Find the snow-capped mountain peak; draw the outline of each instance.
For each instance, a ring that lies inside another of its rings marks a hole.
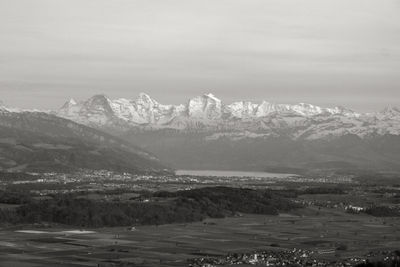
[[[110,114],[108,115],[112,114],[112,110],[110,105],[111,101],[109,98],[104,95],[95,95],[83,103],[83,111],[85,111],[91,113],[99,113],[104,112]]]
[[[195,97],[189,100],[187,108],[189,117],[200,119],[206,119],[211,120],[220,119],[222,112],[222,103],[220,99],[216,98],[213,94],[210,93]]]
[[[78,105],[78,102],[77,102],[72,98],[66,102],[65,103],[61,108],[61,109],[65,109],[66,110],[73,107],[74,106]]]
[[[74,106],[72,105],[77,105],[77,101],[76,103],[75,99],[71,98],[68,102],[69,105]]]
[[[391,115],[399,115],[400,113],[400,108],[395,106],[389,106],[385,107],[380,113],[382,114]]]
[[[87,104],[102,105],[107,104],[109,101],[108,97],[102,94],[97,94],[99,95],[95,95],[87,100],[86,102]]]
[[[377,114],[377,118],[381,120],[391,120],[394,118],[396,118],[398,120],[400,120],[400,108],[395,106],[387,106]]]
[[[221,100],[216,97],[215,96],[215,95],[211,93],[208,93],[204,94],[204,97],[206,97],[211,99],[217,102],[221,102]]]
[[[158,104],[158,102],[153,99],[147,94],[144,93],[140,93],[136,101],[136,103],[143,105],[150,106],[154,106],[154,104]]]
[[[257,109],[258,105],[253,103],[249,101],[241,101],[239,102],[235,102],[225,107],[225,113],[232,116],[236,118],[250,118],[255,116],[256,114]]]

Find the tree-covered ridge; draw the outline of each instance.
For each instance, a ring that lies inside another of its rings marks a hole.
[[[288,199],[268,191],[222,187],[212,187],[174,192],[157,192],[149,195],[148,201],[100,201],[79,197],[73,194],[55,195],[52,199],[40,200],[30,200],[14,210],[0,210],[0,222],[23,223],[49,222],[86,227],[121,226],[148,224],[160,224],[199,221],[207,217],[217,218],[234,215],[238,212],[261,214],[276,214],[280,211],[286,211],[300,206]]]

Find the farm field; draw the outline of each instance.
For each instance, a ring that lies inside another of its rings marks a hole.
[[[305,249],[314,251],[317,257],[329,259],[363,256],[371,251],[384,250],[392,251],[400,247],[400,218],[378,218],[363,214],[350,214],[338,209],[310,207],[277,216],[244,214],[240,216],[220,219],[207,219],[201,222],[152,226],[138,226],[132,229],[125,227],[111,227],[92,229],[65,228],[58,226],[47,228],[34,228],[30,226],[0,228],[0,267],[51,266],[112,266],[123,262],[136,264],[140,266],[188,266],[188,259],[209,256],[216,257],[236,252],[240,253],[261,250]],[[346,245],[346,250],[335,250],[339,245]]]

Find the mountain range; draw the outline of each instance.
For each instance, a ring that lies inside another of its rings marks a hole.
[[[69,100],[59,110],[43,112],[18,110],[2,107],[3,113],[13,114],[15,122],[13,128],[21,118],[26,123],[28,117],[57,121],[57,126],[64,130],[65,124],[80,128],[80,133],[89,131],[115,139],[115,143],[128,147],[132,146],[132,158],[144,160],[131,162],[127,154],[121,157],[121,150],[113,157],[111,167],[116,168],[116,158],[123,159],[124,167],[132,166],[137,169],[163,169],[165,164],[172,168],[244,170],[298,172],[318,169],[349,170],[373,170],[400,171],[400,109],[396,107],[388,107],[376,113],[359,113],[343,107],[326,108],[304,103],[294,104],[276,104],[265,101],[258,102],[242,101],[226,104],[212,94],[206,94],[192,98],[180,105],[163,105],[146,94],[142,93],[134,100],[121,98],[114,100],[102,95],[96,95],[84,101]],[[49,136],[45,127],[35,127],[31,122],[29,127],[17,128],[23,132],[35,129],[35,135],[41,134],[41,138],[58,138],[56,133]],[[98,137],[96,142],[88,140],[94,146],[86,151],[96,151],[93,147],[102,147],[102,142]],[[53,153],[54,147],[65,142],[54,141],[41,143],[51,143]],[[0,118],[0,125],[4,125],[4,114]],[[83,137],[72,135],[77,141]],[[108,157],[103,153],[104,161]]]
[[[212,94],[205,94],[188,100],[185,104],[177,105],[167,105],[161,104],[142,92],[136,100],[120,99],[112,100],[103,95],[96,95],[85,101],[77,102],[72,99],[65,103],[55,114],[62,117],[90,126],[125,131],[131,129],[143,129],[148,130],[173,129],[181,131],[193,131],[214,133],[206,137],[210,139],[217,139],[223,137],[234,139],[255,137],[284,136],[294,139],[312,139],[329,138],[351,134],[364,138],[387,134],[400,135],[400,109],[395,107],[388,107],[380,112],[362,114],[343,107],[326,108],[304,103],[291,105],[287,104],[276,104],[263,101],[259,103],[253,103],[249,101],[243,101],[226,104]]]
[[[276,104],[263,101],[257,103],[242,101],[226,104],[212,94],[206,94],[189,99],[186,103],[178,105],[164,105],[142,92],[136,100],[122,99],[112,100],[103,95],[96,95],[85,101],[77,102],[72,99],[64,104],[55,114],[62,117],[99,129],[120,137],[155,154],[164,162],[176,168],[261,170],[355,169],[400,170],[400,109],[396,107],[388,107],[377,113],[359,113],[343,107],[325,108],[309,104]]]

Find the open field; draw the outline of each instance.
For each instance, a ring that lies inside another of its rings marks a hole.
[[[32,228],[32,226],[7,228],[0,229],[0,267],[49,266],[96,266],[109,263],[128,262],[135,263],[139,266],[188,266],[187,259],[208,256],[221,256],[231,252],[243,252],[257,250],[278,250],[288,248],[302,248],[315,251],[317,257],[329,259],[363,256],[370,251],[379,250],[394,250],[400,248],[400,218],[378,218],[362,214],[352,215],[336,209],[308,207],[289,214],[282,214],[278,216],[254,215],[245,214],[240,217],[233,217],[221,219],[208,219],[202,222],[183,224],[173,224],[157,226],[137,226],[134,231],[119,227],[115,228],[85,229],[94,232],[82,232],[73,228]],[[334,250],[341,244],[347,245],[348,249],[343,251]]]

